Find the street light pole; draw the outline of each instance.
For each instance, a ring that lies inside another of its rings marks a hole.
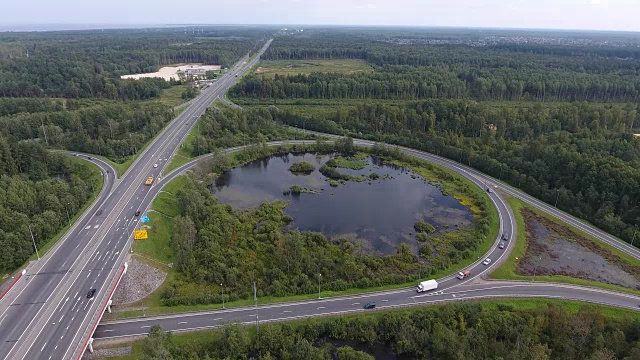
[[[318,278],[318,299],[321,299],[320,293],[321,295],[321,289],[320,285],[321,277],[322,276],[320,272]]]
[[[559,189],[557,189],[557,195],[554,207],[558,208],[557,207],[557,205],[559,197]]]
[[[34,236],[32,231],[31,226],[29,223],[28,226],[32,240],[34,247],[35,251],[37,255],[38,260],[40,260],[40,259],[37,247],[35,241]]]
[[[66,205],[65,208],[67,215],[68,219],[68,223],[70,226],[70,218],[68,208]],[[68,203],[67,205],[69,205]]]
[[[633,243],[635,239],[637,230],[637,225],[634,230],[634,232],[631,243],[631,246],[633,246]]]
[[[224,290],[223,283],[219,284],[221,285],[222,293],[222,305],[223,309],[225,308],[224,299]]]

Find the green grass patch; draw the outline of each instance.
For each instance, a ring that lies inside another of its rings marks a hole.
[[[339,73],[347,75],[358,73],[363,73],[372,72],[373,68],[365,61],[358,59],[332,59],[330,60],[265,60],[261,61],[258,68],[256,69],[255,74],[273,77],[277,74],[280,75],[290,75],[319,73]]]
[[[186,84],[184,85],[176,85],[166,89],[162,90],[162,92],[158,99],[151,100],[151,102],[156,102],[169,107],[174,107],[188,101],[182,98],[182,95],[185,90],[189,89],[191,85]]]
[[[513,197],[505,196],[508,204],[513,211],[515,217],[518,230],[514,245],[512,251],[506,259],[496,268],[489,274],[489,278],[498,279],[523,280],[533,281],[532,276],[521,275],[516,272],[518,261],[524,257],[527,247],[527,238],[525,220],[520,211],[525,208],[530,210],[541,216],[542,216],[555,223],[569,229],[577,235],[587,239],[593,242],[599,246],[613,253],[624,261],[636,266],[640,266],[640,260],[636,259],[621,251],[570,225],[565,223],[554,217]],[[550,276],[536,276],[536,281],[557,282],[602,288],[605,289],[626,292],[640,295],[640,290],[631,289],[620,286],[566,276],[554,275]]]

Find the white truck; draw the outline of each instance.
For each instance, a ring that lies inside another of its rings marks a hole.
[[[423,281],[419,283],[416,289],[418,293],[427,291],[437,289],[438,285],[437,281],[433,279],[431,280]]]

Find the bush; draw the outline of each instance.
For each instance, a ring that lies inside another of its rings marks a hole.
[[[429,234],[435,232],[435,227],[430,224],[426,223],[423,219],[420,220],[414,224],[414,229],[418,232],[423,232]]]
[[[303,161],[292,164],[288,171],[290,171],[295,174],[309,174],[315,170],[315,166],[312,164],[306,161]]]

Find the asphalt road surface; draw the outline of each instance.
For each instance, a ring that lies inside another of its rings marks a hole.
[[[47,255],[27,268],[25,279],[18,282],[0,303],[0,357],[6,359],[72,359],[81,353],[94,325],[102,314],[102,309],[122,267],[123,260],[130,247],[131,235],[140,218],[134,215],[139,209],[143,215],[153,197],[148,194],[162,182],[161,173],[196,121],[213,102],[217,98],[221,97],[237,78],[258,62],[259,56],[250,59],[247,55],[223,76],[200,94],[184,111],[158,134],[140,155],[121,179],[115,180],[115,171],[102,161],[92,158],[104,171],[106,177],[105,186],[97,201]],[[145,187],[144,182],[147,177],[154,177],[154,185]],[[86,296],[90,289],[98,290],[91,299]],[[262,54],[270,44],[270,39],[258,53]]]

